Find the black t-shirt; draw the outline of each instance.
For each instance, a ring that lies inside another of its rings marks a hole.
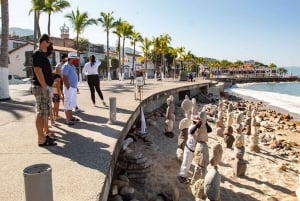
[[[44,76],[45,81],[48,86],[52,86],[53,82],[52,70],[51,65],[46,55],[40,49],[36,49],[38,50],[35,50],[32,56],[33,62],[33,68],[36,67],[37,67],[41,68]],[[36,85],[41,86],[41,85],[38,80],[34,71],[33,69],[33,85]]]

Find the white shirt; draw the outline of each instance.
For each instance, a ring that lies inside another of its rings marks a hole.
[[[82,70],[82,74],[89,75],[98,75],[98,68],[101,63],[102,62],[96,62],[92,65],[91,66],[91,62],[87,62]]]

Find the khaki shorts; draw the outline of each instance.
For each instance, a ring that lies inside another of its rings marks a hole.
[[[47,91],[43,90],[41,86],[33,86],[32,88],[32,92],[35,97],[36,101],[36,113],[40,116],[47,116],[47,118],[50,114],[50,113],[52,106],[51,100],[50,91],[46,90]]]
[[[76,107],[77,103],[77,88],[68,87],[70,88],[68,90],[65,86],[63,89],[64,95],[64,109],[67,110],[72,110]]]

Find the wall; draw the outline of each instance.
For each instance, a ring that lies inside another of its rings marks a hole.
[[[26,77],[26,71],[24,71],[25,65],[24,67],[25,57],[25,52],[28,51],[32,51],[33,49],[33,45],[31,44],[27,44],[27,45],[10,53],[9,55],[9,59],[10,63],[8,65],[9,72],[13,73],[14,74],[18,75],[21,77]]]

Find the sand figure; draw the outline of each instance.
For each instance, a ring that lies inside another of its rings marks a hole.
[[[166,119],[165,121],[166,125],[165,130],[165,134],[167,137],[171,137],[171,139],[174,135],[173,131],[175,120],[174,110],[174,106],[172,106],[172,99],[170,96],[167,100],[167,104],[168,106],[166,112]]]
[[[180,121],[179,126],[180,133],[178,137],[178,145],[176,153],[177,159],[180,161],[182,161],[183,157],[184,147],[185,147],[188,134],[188,128],[191,124],[192,122],[191,118],[192,108],[192,102],[190,101],[188,96],[186,95],[181,105],[182,110],[183,109],[185,116],[185,118],[184,118]]]
[[[250,104],[248,104],[246,113],[245,126],[245,134],[247,135],[251,135],[251,121],[252,109],[252,105]]]
[[[193,105],[192,101],[190,100],[188,95],[185,95],[185,99],[183,100],[181,104],[181,108],[183,109],[185,116],[186,117],[187,117],[191,114]]]
[[[296,195],[299,201],[300,201],[300,174],[298,174],[299,184],[299,186],[296,190]]]
[[[233,143],[235,139],[233,135],[233,129],[232,125],[233,121],[233,118],[231,113],[228,113],[227,116],[227,127],[226,125],[223,135],[224,133],[224,141],[226,145],[227,148],[232,148]]]
[[[260,152],[260,149],[258,145],[259,141],[258,143],[258,128],[260,125],[256,120],[256,111],[255,108],[252,112],[251,117],[251,131],[250,146],[250,150],[255,152],[258,153]]]
[[[197,115],[193,115],[192,118],[192,122],[188,129],[188,136],[184,150],[183,158],[180,170],[178,177],[179,182],[182,183],[188,183],[189,181],[187,177],[188,177],[188,172],[189,170],[194,156],[195,148],[197,140],[198,130],[201,126],[201,122],[202,124],[200,117]]]
[[[242,129],[243,127],[241,123],[242,123],[242,119],[243,117],[242,113],[239,113],[236,118],[236,123],[235,123],[233,131],[234,131],[235,135],[235,147],[240,148],[238,147],[243,147],[244,145],[244,136],[242,132]]]
[[[183,157],[183,151],[186,144],[186,142],[188,134],[188,128],[191,124],[192,121],[191,118],[186,117],[182,119],[179,124],[180,133],[178,137],[178,141],[176,155],[178,160],[181,161],[182,161]]]
[[[244,176],[246,171],[247,165],[247,161],[246,161],[243,159],[245,151],[244,142],[244,136],[242,132],[241,124],[242,118],[242,113],[238,114],[236,120],[236,124],[239,125],[235,128],[236,138],[234,143],[235,145],[235,156],[236,158],[234,166],[234,175],[238,177],[243,176]]]
[[[209,163],[209,152],[208,147],[206,143],[208,142],[208,135],[206,125],[206,113],[205,111],[201,111],[199,117],[200,115],[201,122],[202,120],[201,126],[198,130],[197,143],[195,149],[193,162],[195,165],[193,176],[191,182],[192,184],[200,178],[204,179],[205,176],[207,172],[207,167]]]
[[[198,114],[199,110],[198,112],[199,108],[197,104],[197,102],[195,98],[192,98],[191,102],[192,100],[192,115],[198,115]]]
[[[218,116],[216,122],[216,134],[221,137],[224,137],[224,133],[225,127],[223,119],[223,112],[220,108],[222,107],[219,106]]]
[[[243,159],[245,151],[245,148],[243,147],[239,147],[241,148],[235,148],[235,155],[236,159],[234,163],[234,175],[238,177],[244,176],[247,168],[247,161]]]
[[[204,192],[207,197],[207,200],[212,201],[219,201],[221,200],[220,195],[220,190],[221,176],[219,172],[218,171],[218,165],[220,162],[222,157],[223,151],[222,146],[219,144],[217,144],[213,146],[213,155],[210,161],[210,164],[213,168],[210,169],[206,175],[204,181]]]

